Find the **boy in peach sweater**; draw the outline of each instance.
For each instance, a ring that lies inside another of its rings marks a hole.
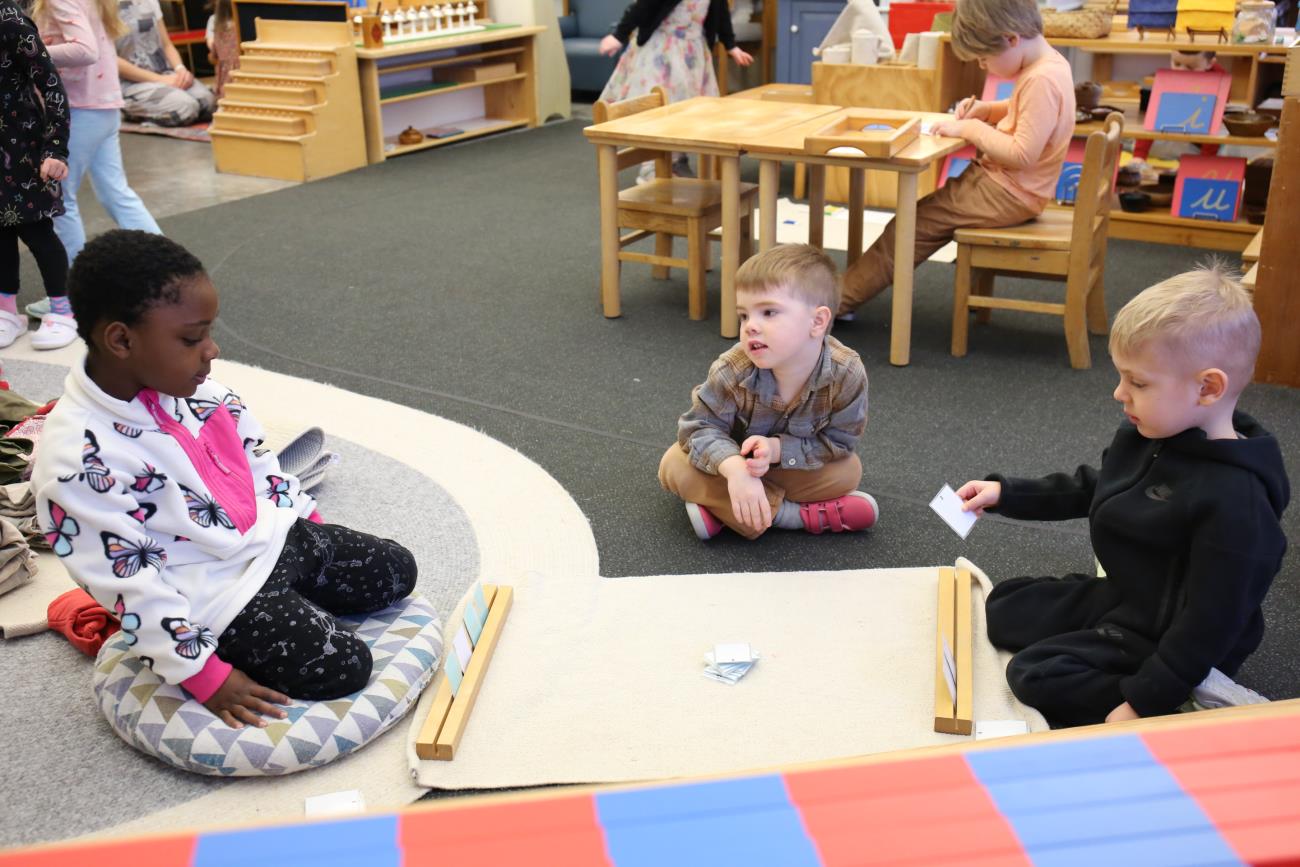
[[[1052,199],[1073,131],[1075,110],[1074,89],[1069,62],[1043,39],[1041,18],[1035,0],[958,0],[953,14],[952,47],[960,60],[974,59],[992,75],[1018,79],[1009,99],[988,103],[971,98],[959,104],[954,119],[936,124],[934,134],[964,138],[976,146],[981,156],[960,175],[917,203],[915,262],[919,264],[951,240],[957,228],[1003,228],[1036,218]],[[895,228],[892,220],[880,237],[844,274],[838,318],[850,319],[855,308],[891,285],[894,269]]]

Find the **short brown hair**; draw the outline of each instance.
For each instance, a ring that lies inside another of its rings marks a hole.
[[[952,48],[959,59],[967,60],[998,55],[1007,49],[1006,36],[1011,33],[1027,39],[1038,36],[1043,32],[1042,18],[1036,0],[957,0],[952,17]]]
[[[782,244],[749,258],[738,270],[735,279],[736,291],[780,288],[814,307],[826,306],[834,313],[839,307],[840,291],[835,264],[825,252],[814,246],[806,244]]]
[[[1110,354],[1132,354],[1152,345],[1165,349],[1190,369],[1221,368],[1229,375],[1231,391],[1236,395],[1252,378],[1261,339],[1260,327],[1251,295],[1221,262],[1211,262],[1192,271],[1177,275],[1141,292],[1124,306],[1115,318],[1110,335]]]

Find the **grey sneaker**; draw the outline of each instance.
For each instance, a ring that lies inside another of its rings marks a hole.
[[[1212,668],[1209,674],[1201,684],[1194,688],[1190,701],[1196,709],[1208,709],[1264,703],[1268,703],[1269,699],[1252,690],[1237,683],[1217,669]]]
[[[695,178],[696,174],[691,168],[688,158],[683,157],[676,160],[672,163],[672,172],[673,176],[683,178]]]
[[[28,316],[35,319],[42,319],[50,313],[49,298],[46,296],[34,302],[27,304],[24,309]]]

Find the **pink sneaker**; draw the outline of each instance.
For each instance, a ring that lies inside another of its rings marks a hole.
[[[685,507],[693,528],[700,539],[706,541],[721,533],[726,526],[704,507],[697,504],[688,502]]]
[[[876,500],[870,495],[861,491],[854,491],[833,500],[800,504],[800,515],[807,531],[814,534],[826,532],[858,531],[868,529],[875,524],[879,516],[879,510]]]

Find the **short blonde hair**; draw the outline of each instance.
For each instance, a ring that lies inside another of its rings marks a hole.
[[[1011,33],[1027,39],[1038,36],[1043,32],[1042,18],[1036,0],[957,0],[952,17],[951,33],[953,50],[959,59],[967,60],[998,55],[1007,49],[1006,36]]]
[[[1190,371],[1216,367],[1228,373],[1232,393],[1237,394],[1252,378],[1261,338],[1260,326],[1251,295],[1222,263],[1216,261],[1166,280],[1143,291],[1125,305],[1116,316],[1110,334],[1110,354],[1132,355],[1152,345],[1161,347],[1186,364]]]
[[[807,244],[785,244],[776,246],[748,259],[737,271],[735,281],[737,291],[771,289],[782,289],[813,307],[826,306],[834,313],[839,307],[840,291],[835,264],[821,249]]]

